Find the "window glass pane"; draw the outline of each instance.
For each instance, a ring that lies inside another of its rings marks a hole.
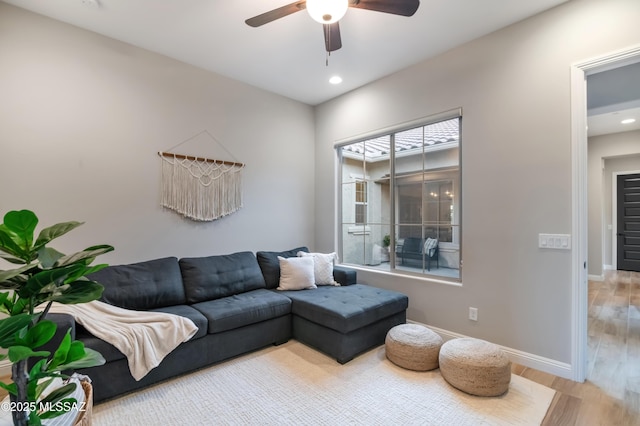
[[[366,266],[380,266],[389,270],[388,260],[384,261],[384,236],[390,234],[390,190],[389,186],[390,176],[390,135],[340,147],[342,188],[341,211],[342,220],[341,245],[343,262]]]
[[[434,275],[454,279],[460,278],[460,152],[459,117],[352,143],[340,147],[342,189],[341,194],[342,219],[340,236],[343,262],[394,271]]]

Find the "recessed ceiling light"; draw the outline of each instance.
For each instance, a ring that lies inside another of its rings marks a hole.
[[[621,124],[630,124],[635,122],[637,120],[633,118],[627,118],[629,119],[625,119],[621,121]]]
[[[329,80],[330,83],[335,85],[339,84],[343,81],[341,77],[339,76],[332,76]]]

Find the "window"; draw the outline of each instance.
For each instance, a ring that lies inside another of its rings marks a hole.
[[[367,181],[356,181],[355,186],[355,223],[363,226],[366,222],[367,216]]]
[[[339,209],[342,213],[339,219],[339,249],[343,262],[400,273],[432,275],[451,280],[460,280],[461,205],[460,132],[461,115],[457,112],[451,113],[370,137],[346,142],[336,146],[340,167]]]

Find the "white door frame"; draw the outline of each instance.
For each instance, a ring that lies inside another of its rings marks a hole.
[[[572,162],[572,227],[573,241],[572,264],[572,331],[571,354],[572,380],[582,382],[586,379],[587,367],[587,340],[588,286],[587,252],[588,236],[587,209],[587,114],[586,75],[611,69],[640,61],[640,46],[622,50],[600,57],[575,63],[571,67],[571,140]]]

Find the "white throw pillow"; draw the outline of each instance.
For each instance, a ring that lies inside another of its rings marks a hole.
[[[298,257],[286,258],[278,256],[280,271],[280,278],[277,290],[293,290],[312,289],[317,288],[314,282],[314,263],[313,258],[305,257]]]
[[[316,285],[329,285],[338,286],[341,285],[334,280],[333,271],[334,262],[337,260],[337,256],[335,252],[326,254],[322,253],[309,253],[300,251],[296,254],[300,257],[314,258],[314,280]]]
[[[431,257],[435,254],[435,249],[438,245],[438,239],[431,238],[427,238],[424,244],[424,246],[423,253],[427,254],[430,258]]]

